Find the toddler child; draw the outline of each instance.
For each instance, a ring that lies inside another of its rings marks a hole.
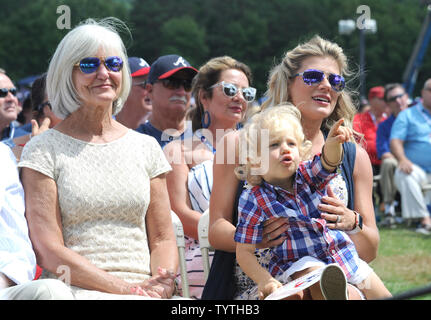
[[[347,232],[328,228],[326,220],[321,217],[321,212],[316,208],[325,194],[328,182],[337,175],[336,170],[339,166],[343,157],[342,144],[350,140],[353,134],[349,128],[342,126],[343,118],[336,122],[332,127],[326,139],[321,155],[315,155],[312,160],[307,160],[311,151],[311,142],[305,140],[300,120],[300,111],[291,103],[267,109],[253,116],[243,129],[240,136],[240,148],[247,151],[245,165],[237,169],[237,176],[247,180],[248,188],[242,192],[239,202],[239,218],[235,235],[237,260],[242,269],[258,285],[258,296],[262,299],[290,280],[295,279],[318,268],[326,266],[320,281],[308,288],[311,299],[347,299],[347,281],[361,289],[367,299],[375,299],[392,296],[368,264],[360,259],[354,245]],[[282,244],[271,249],[271,257],[266,267],[259,264],[254,254],[257,243],[261,242],[264,221],[274,217],[287,217],[289,222],[286,233],[281,236],[286,238]],[[267,159],[267,171],[256,174],[257,167],[263,165],[263,158]],[[269,148],[264,148],[261,140],[265,129],[269,140]],[[268,150],[269,156],[265,158],[262,154]],[[356,212],[358,225],[360,217]]]

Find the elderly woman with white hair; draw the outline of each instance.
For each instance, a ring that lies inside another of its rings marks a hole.
[[[31,238],[39,263],[44,269],[43,278],[55,277],[68,281],[76,299],[147,298],[171,298],[174,293],[174,275],[178,265],[177,249],[170,216],[170,208],[165,179],[165,173],[171,169],[155,139],[129,129],[114,120],[112,116],[119,112],[129,93],[131,81],[124,45],[116,30],[124,25],[117,19],[107,18],[97,22],[90,19],[74,28],[62,39],[51,60],[47,74],[46,90],[54,113],[64,120],[54,127],[33,138],[25,147],[19,165],[22,169],[22,180],[25,191],[26,211]]]

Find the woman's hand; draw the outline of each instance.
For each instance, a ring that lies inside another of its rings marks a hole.
[[[336,197],[332,190],[330,186],[327,186],[328,195],[322,198],[322,203],[318,204],[318,209],[327,213],[321,213],[321,217],[327,221],[327,225],[329,229],[336,229],[340,230],[347,231],[353,230],[356,224],[356,216],[354,212],[346,207],[343,202]]]
[[[288,226],[288,218],[271,218],[264,222],[264,226],[262,240],[256,247],[260,249],[277,246],[281,244],[286,238],[286,236],[281,236],[286,230]]]
[[[147,280],[137,285],[132,285],[130,292],[132,294],[140,295],[145,296],[162,299],[168,299],[172,297],[175,287],[175,274],[171,271],[158,267],[158,274],[153,276]]]

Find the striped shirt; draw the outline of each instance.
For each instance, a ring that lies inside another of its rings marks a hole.
[[[310,256],[317,258],[327,264],[332,263],[338,263],[343,269],[348,280],[358,268],[359,258],[355,246],[347,234],[342,231],[329,229],[326,224],[326,220],[321,218],[321,214],[317,207],[321,200],[322,196],[326,195],[326,187],[330,180],[335,177],[337,173],[329,173],[323,168],[319,156],[315,156],[312,161],[305,161],[301,163],[297,171],[294,183],[294,194],[276,186],[271,185],[263,181],[261,185],[243,191],[239,201],[239,220],[235,235],[235,241],[243,243],[258,243],[262,241],[263,221],[273,217],[289,217],[289,229],[282,235],[288,238],[280,245],[272,248],[273,256],[269,263],[268,270],[274,277],[283,273],[296,261],[303,257]]]
[[[212,188],[213,178],[212,172],[213,160],[207,160],[195,166],[189,171],[187,184],[188,192],[192,207],[193,210],[202,213],[209,208],[209,201]],[[205,279],[203,267],[203,260],[201,251],[198,240],[191,237],[185,236],[185,241],[186,251],[185,249],[186,266],[189,284],[191,298],[200,299],[205,283]],[[212,261],[213,255],[214,253],[210,250],[209,255],[210,264]],[[180,276],[178,276],[176,280],[180,280]],[[179,287],[182,288],[181,284]]]

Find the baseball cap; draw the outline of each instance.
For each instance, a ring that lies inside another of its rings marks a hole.
[[[158,58],[151,66],[150,73],[149,72],[148,82],[152,84],[156,82],[157,80],[161,79],[165,79],[169,77],[177,72],[181,70],[188,70],[191,78],[192,78],[197,74],[198,70],[191,66],[189,62],[182,57],[178,55],[166,55]]]
[[[129,57],[128,60],[130,70],[132,78],[133,77],[144,76],[148,74],[150,71],[150,66],[143,58],[135,57]]]
[[[372,87],[369,91],[368,95],[368,99],[369,101],[375,97],[382,99],[384,98],[384,93],[385,91],[383,86],[375,86],[377,87]]]

